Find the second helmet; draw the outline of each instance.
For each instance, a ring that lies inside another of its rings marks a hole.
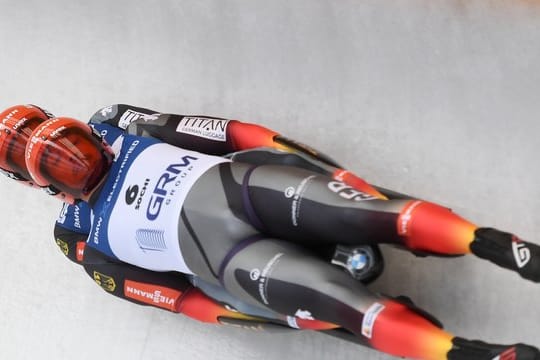
[[[92,127],[75,119],[64,117],[59,117],[48,120],[39,125],[32,133],[25,150],[25,159],[28,170],[33,180],[40,186],[49,186],[68,195],[67,200],[76,199],[86,200],[89,195],[107,174],[111,166],[114,156],[112,149]]]

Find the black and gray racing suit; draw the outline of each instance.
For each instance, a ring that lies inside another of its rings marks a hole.
[[[318,249],[338,244],[353,245],[389,243],[416,251],[444,255],[461,255],[471,251],[471,244],[477,240],[479,228],[443,207],[420,200],[393,198],[355,177],[324,156],[311,149],[281,137],[276,133],[257,126],[222,119],[199,116],[162,115],[145,110],[112,106],[97,113],[92,120],[95,126],[117,150],[115,163],[103,187],[89,202],[94,214],[88,245],[114,259],[156,272],[174,271],[192,274],[206,282],[222,287],[239,300],[300,320],[317,320],[343,327],[377,349],[394,355],[428,359],[451,358],[490,358],[510,351],[521,359],[535,353],[533,348],[480,345],[455,337],[443,330],[438,322],[407,303],[375,294],[347,274],[321,258]],[[320,161],[322,171],[278,164],[273,160],[281,155],[270,155],[271,160],[249,162],[253,155],[238,154],[229,160],[213,156],[256,147],[269,146],[312,156]],[[107,122],[127,128],[127,133],[108,139],[113,130]],[[161,142],[140,135],[152,135]]]

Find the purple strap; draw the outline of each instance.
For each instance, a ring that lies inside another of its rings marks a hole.
[[[242,201],[245,213],[247,217],[251,224],[258,230],[262,232],[265,228],[262,222],[256,213],[251,201],[249,191],[249,180],[251,175],[253,171],[257,166],[257,165],[250,168],[246,173],[243,179],[241,191],[242,191]]]
[[[225,287],[224,280],[224,272],[231,259],[242,250],[252,244],[264,238],[261,234],[255,234],[241,241],[234,246],[227,254],[222,262],[220,266],[219,273],[219,280],[221,284]]]

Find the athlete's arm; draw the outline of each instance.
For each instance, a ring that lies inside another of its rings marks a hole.
[[[328,156],[302,143],[290,139],[272,130],[256,124],[214,117],[195,115],[162,114],[152,110],[121,104],[115,104],[100,110],[92,116],[90,123],[106,123],[124,129],[130,134],[157,138],[172,145],[209,154],[224,156],[223,155],[240,152],[243,154],[235,156],[235,160],[258,164],[271,162],[306,168],[331,177],[338,182],[342,182],[343,191],[351,192],[351,196],[365,196],[377,198],[386,198],[385,195],[356,175],[344,169]],[[262,152],[270,150],[271,159]],[[250,149],[255,152],[250,155]]]
[[[269,147],[286,151],[308,154],[322,162],[335,167],[339,167],[336,162],[325,155],[306,145],[287,138],[272,130],[256,124],[203,115],[190,115],[164,114],[148,109],[122,104],[116,104],[104,108],[95,113],[90,119],[90,123],[106,123],[121,128],[134,135],[155,137],[167,143],[187,149],[220,156],[239,151],[262,147]]]

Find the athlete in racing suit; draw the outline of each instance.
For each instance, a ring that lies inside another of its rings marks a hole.
[[[254,328],[272,329],[274,325],[284,325],[307,329],[335,329],[335,325],[315,321],[305,320],[294,321],[280,314],[247,304],[234,298],[222,288],[203,281],[197,278],[176,272],[154,272],[113,259],[85,245],[91,226],[91,211],[87,204],[82,201],[75,204],[65,203],[55,226],[54,232],[56,243],[61,251],[72,261],[83,266],[90,277],[108,293],[139,304],[152,306],[184,314],[203,322],[239,325]],[[0,114],[0,166],[0,170],[8,177],[31,186],[35,186],[25,168],[24,162],[16,154],[25,151],[17,148],[20,144],[11,137],[10,133],[23,128],[22,124],[32,129],[40,123],[54,116],[49,112],[34,105],[13,106]],[[130,121],[155,113],[148,110],[124,105],[115,105],[101,110],[93,116],[89,123],[100,123],[103,119],[103,115],[115,108],[122,111],[121,116],[105,121],[117,128],[120,119],[124,129]],[[365,281],[373,280],[382,270],[378,248],[369,252],[372,256],[362,269],[355,272],[355,277]],[[334,335],[350,340],[357,341],[342,331],[333,331]],[[57,191],[49,187],[43,187],[50,195],[57,195]],[[19,136],[19,140],[26,132],[26,139],[31,131],[24,129]],[[194,285],[204,289],[203,293]],[[206,294],[213,295],[210,299]],[[369,250],[365,245],[364,249]]]
[[[526,345],[500,346],[464,340],[442,330],[437,322],[409,304],[375,295],[346,274],[332,267],[312,250],[322,246],[341,244],[392,243],[412,250],[442,255],[458,255],[472,252],[500,265],[517,271],[525,277],[538,282],[538,261],[515,264],[511,250],[513,243],[524,244],[537,261],[538,247],[492,229],[479,228],[442,207],[423,201],[407,199],[391,199],[346,171],[333,168],[334,163],[321,156],[322,172],[271,164],[283,160],[282,154],[262,157],[244,153],[233,156],[235,162],[175,148],[140,136],[123,135],[106,121],[128,124],[128,133],[156,136],[175,145],[221,155],[233,151],[264,145],[291,147],[291,143],[275,133],[260,127],[222,119],[153,114],[137,109],[131,111],[114,106],[103,110],[93,118],[94,126],[116,150],[115,161],[105,182],[87,198],[94,215],[84,257],[88,256],[88,249],[151,271],[172,271],[195,274],[206,281],[225,288],[237,298],[280,314],[289,314],[289,319],[318,320],[343,327],[366,341],[372,347],[395,355],[433,359],[443,358],[478,359],[505,355],[525,359],[536,359],[539,351]],[[32,134],[34,144],[61,136],[70,123],[60,119],[47,121]],[[47,150],[48,159],[27,163],[32,177],[41,186],[47,185],[47,178],[39,178],[40,166],[55,156],[53,151]],[[40,145],[26,147],[27,160],[35,159]],[[79,198],[80,194],[59,183],[53,187]],[[112,289],[116,284],[105,276],[99,280]],[[187,136],[177,136],[173,142],[166,136],[176,131]],[[242,139],[240,128],[247,128],[248,138]],[[292,146],[303,153],[311,154],[309,150]],[[255,158],[257,166],[248,163]]]
[[[185,314],[205,322],[243,324],[248,327],[269,328],[276,323],[296,328],[324,330],[335,329],[337,325],[285,316],[235,299],[222,288],[193,276],[189,277],[177,272],[157,273],[107,257],[103,253],[85,245],[90,229],[90,209],[83,201],[73,205],[65,204],[55,227],[55,240],[60,249],[70,260],[83,265],[88,274],[108,292],[125,299],[146,305],[150,305]],[[232,157],[255,163],[274,163],[305,168],[344,180],[360,188],[368,189],[368,185],[347,171],[339,171],[329,164],[332,160],[302,145],[283,138],[281,148],[287,147],[296,152],[275,151],[268,140],[274,133],[255,125],[237,122],[236,134],[229,134],[229,138],[237,139],[235,143],[209,142],[206,151],[214,153],[231,153]],[[180,118],[176,115],[157,114],[150,110],[126,105],[116,104],[96,112],[89,123],[99,127],[102,122],[122,129],[131,124],[130,131],[137,133],[146,132],[149,126],[154,126],[153,132],[143,135],[159,138],[168,138],[173,144],[192,142],[191,148],[201,147],[201,137],[176,131],[170,128],[174,121],[166,120],[163,127],[156,118]],[[383,260],[376,244],[350,248],[320,247],[318,253],[326,259],[346,268],[354,278],[365,283],[371,282],[382,272]],[[265,134],[262,138],[268,147],[259,147],[255,139],[250,139],[255,130]],[[213,122],[216,127],[227,120],[198,116],[199,122]],[[331,334],[362,343],[337,330]],[[350,257],[360,257],[360,266],[352,267]],[[396,198],[402,195],[386,190],[378,189],[387,195]],[[240,143],[242,137],[246,138],[250,143]],[[200,289],[212,298],[204,297]],[[193,123],[197,117],[190,117]],[[369,188],[374,194],[378,191]]]
[[[185,314],[200,321],[223,324],[228,323],[254,328],[272,329],[276,324],[296,328],[321,330],[334,329],[327,333],[355,342],[364,343],[335,325],[307,319],[297,319],[251,305],[234,298],[220,286],[215,286],[196,277],[174,272],[154,272],[113,259],[85,245],[92,225],[90,209],[86,203],[64,204],[54,230],[56,243],[64,255],[74,262],[83,266],[88,274],[107,292],[138,304],[149,305]],[[33,105],[14,106],[1,114],[0,150],[0,163],[6,175],[20,182],[33,186],[24,164],[16,155],[18,142],[10,138],[9,132],[30,125],[31,130],[39,123],[54,116],[48,112]],[[365,283],[373,281],[382,271],[383,261],[377,246],[366,245],[352,248],[341,247],[335,251],[337,256],[332,262],[347,268],[353,277]],[[259,148],[252,153],[235,153],[236,157],[243,157],[246,161],[263,162],[273,161],[291,166],[295,165],[330,174],[323,162],[316,160],[315,155],[305,156],[293,153],[273,152],[271,148]],[[156,115],[153,111],[125,105],[113,105],[97,112],[89,122],[98,126],[103,122],[123,130],[128,124],[142,118],[145,124]],[[255,128],[262,132],[267,130],[251,124],[237,123],[241,130],[234,134],[237,141],[243,136],[252,134]],[[220,144],[226,148],[219,150],[215,145],[213,151],[231,151],[257,146],[256,142],[248,143]],[[159,127],[152,135],[159,137],[168,136],[174,142],[178,142],[165,127]],[[343,170],[338,175],[361,186],[363,182]],[[329,259],[333,253],[334,247],[320,249],[319,253]],[[307,148],[303,150],[300,144],[290,144],[299,152],[307,153],[314,151]],[[357,259],[355,267],[345,262],[350,256]],[[44,188],[49,194],[56,195],[57,191],[48,186]],[[177,137],[191,137],[179,132],[171,131]],[[224,120],[205,117],[209,121],[221,122]],[[26,128],[19,136],[19,140],[27,132]],[[195,142],[201,138],[193,136],[191,140]],[[104,116],[113,113],[118,114],[109,118]],[[162,118],[169,115],[158,115]]]

